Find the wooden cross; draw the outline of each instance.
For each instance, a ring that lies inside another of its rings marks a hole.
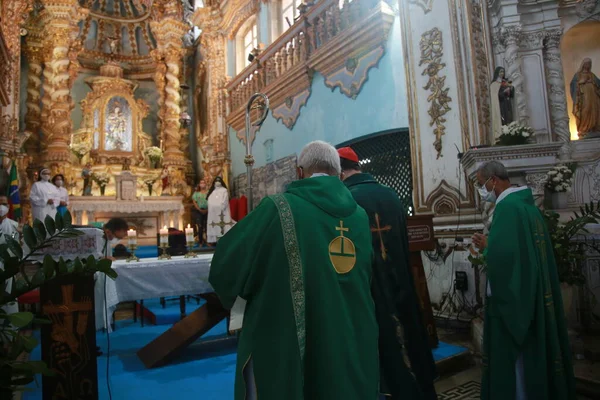
[[[221,233],[224,234],[224,227],[229,225],[233,226],[233,222],[227,222],[229,223],[224,222],[224,210],[222,210],[220,214],[220,221],[219,223],[211,222],[211,227],[219,226],[221,229]]]
[[[55,305],[50,302],[43,306],[43,313],[50,316],[51,320],[55,323],[55,329],[60,329],[66,336],[65,341],[70,347],[72,352],[76,352],[76,347],[78,342],[74,335],[73,326],[73,312],[88,312],[92,311],[92,303],[89,297],[84,298],[82,302],[73,302],[73,285],[62,285],[61,289],[63,300],[63,304]],[[56,324],[61,324],[56,318],[52,318],[52,314],[64,314],[61,330]]]
[[[375,213],[375,217],[376,227],[371,227],[371,232],[373,233],[377,232],[379,236],[380,242],[380,248],[383,260],[386,261],[387,257],[387,253],[383,240],[382,236],[382,232],[390,231],[392,229],[390,225],[386,225],[385,227],[381,227],[380,225],[380,221],[378,213]]]

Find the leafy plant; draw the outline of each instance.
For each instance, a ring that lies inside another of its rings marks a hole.
[[[101,272],[114,279],[118,275],[111,267],[111,261],[107,259],[96,260],[92,255],[86,259],[64,260],[61,256],[57,262],[50,255],[46,255],[41,262],[34,260],[34,256],[39,256],[42,249],[49,247],[57,240],[83,235],[83,232],[72,227],[71,215],[67,212],[63,217],[58,213],[55,220],[48,216],[43,223],[36,219],[32,225],[24,225],[22,238],[26,247],[26,252],[20,242],[8,235],[4,235],[5,243],[0,244],[0,258],[4,269],[0,273],[0,307],[15,301],[20,296],[42,286],[47,282],[59,276],[94,274],[96,272]],[[22,361],[19,357],[24,353],[29,353],[39,344],[34,337],[24,335],[22,329],[27,327],[32,323],[51,323],[47,320],[35,318],[31,312],[7,313],[4,309],[0,308],[0,399],[12,398],[12,392],[23,390],[24,386],[33,381],[36,373],[53,374],[42,361]],[[25,267],[31,265],[39,267],[32,277],[27,275]],[[5,292],[6,283],[12,280],[13,283],[11,293]]]
[[[597,203],[591,202],[581,207],[579,212],[575,212],[568,222],[564,224],[559,223],[559,214],[552,211],[543,211],[548,230],[552,239],[554,254],[560,281],[571,285],[582,285],[586,282],[582,270],[581,263],[585,259],[586,249],[591,248],[597,251],[600,250],[595,244],[582,241],[575,241],[573,240],[577,235],[589,233],[585,226],[586,224],[597,223],[600,218],[600,201]]]

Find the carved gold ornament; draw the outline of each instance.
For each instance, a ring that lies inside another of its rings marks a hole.
[[[433,5],[434,0],[410,0],[410,3],[418,6],[422,8],[426,14],[432,11]]]
[[[434,142],[434,147],[437,152],[437,160],[442,156],[442,137],[445,133],[445,125],[446,120],[444,116],[451,109],[449,105],[452,99],[448,95],[449,88],[444,88],[446,76],[440,76],[439,73],[447,65],[442,62],[443,52],[443,42],[442,33],[438,28],[434,28],[421,35],[420,45],[421,57],[419,66],[426,64],[426,67],[421,74],[429,77],[424,89],[431,92],[426,100],[431,104],[428,113],[431,117],[430,126],[435,126],[434,131],[436,138]]]

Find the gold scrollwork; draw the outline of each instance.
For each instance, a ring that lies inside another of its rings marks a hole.
[[[431,118],[430,122],[430,126],[435,126],[434,131],[436,138],[434,142],[434,147],[437,152],[437,160],[442,156],[442,137],[445,133],[445,114],[452,109],[449,105],[452,99],[448,95],[449,88],[444,88],[446,76],[440,76],[439,73],[447,65],[442,62],[443,52],[443,42],[442,33],[438,28],[434,28],[421,35],[420,45],[421,57],[419,66],[426,64],[426,67],[421,74],[429,77],[424,89],[431,92],[427,99],[430,104],[428,112]]]
[[[410,3],[417,5],[423,9],[425,14],[426,14],[432,11],[433,5],[433,1],[435,0],[410,0]]]

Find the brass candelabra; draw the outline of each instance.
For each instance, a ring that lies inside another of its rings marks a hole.
[[[141,260],[135,255],[135,251],[137,248],[137,244],[128,244],[128,247],[130,251],[130,256],[126,259],[126,263],[127,262],[135,261],[138,262]]]
[[[194,241],[187,241],[187,247],[188,251],[185,255],[184,257],[187,258],[195,258],[199,257],[197,255],[192,249],[195,243]]]
[[[161,254],[159,255],[158,259],[161,260],[165,259],[170,260],[171,258],[167,251],[168,247],[168,243],[161,243],[160,246],[161,250]]]

